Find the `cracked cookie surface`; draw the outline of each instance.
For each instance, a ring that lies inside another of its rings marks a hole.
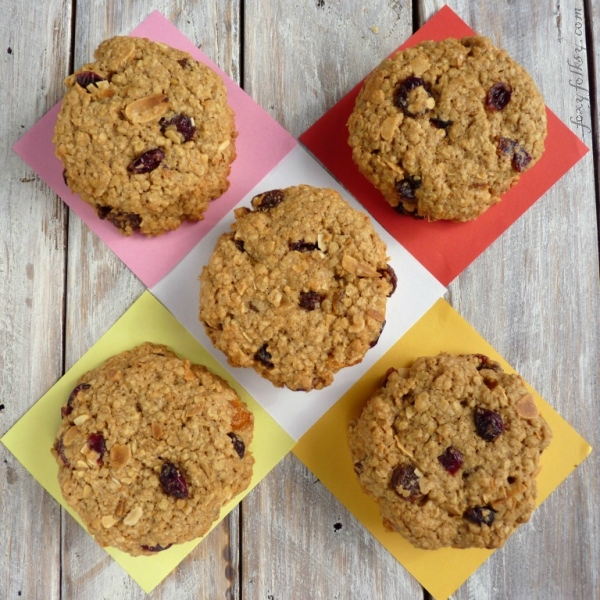
[[[534,509],[537,492],[535,477],[539,471],[539,456],[551,441],[551,432],[519,375],[503,373],[498,364],[482,355],[442,355],[418,358],[409,369],[390,369],[381,387],[371,396],[358,419],[349,424],[349,442],[354,468],[362,487],[378,504],[386,529],[400,533],[416,547],[427,549],[446,547],[500,547],[517,526],[528,521]]]
[[[228,384],[204,367],[180,358],[164,346],[147,343],[112,357],[99,367],[82,376],[61,411],[62,420],[52,451],[59,466],[58,481],[65,500],[75,509],[90,532],[101,545],[115,547],[132,555],[152,555],[175,544],[198,538],[206,533],[225,504],[250,484],[254,460],[249,448],[253,435],[253,416]]]
[[[213,344],[223,352],[232,366],[252,368],[276,385],[304,391],[322,388],[330,384],[339,369],[360,362],[368,350],[376,344],[385,323],[386,301],[396,287],[396,275],[387,263],[386,246],[374,229],[367,215],[352,208],[333,190],[302,185],[281,190],[272,190],[252,198],[252,209],[238,208],[230,232],[221,236],[208,263],[201,273],[200,318]]]
[[[498,202],[503,194],[518,181],[520,174],[534,164],[543,153],[547,127],[544,102],[534,82],[527,72],[502,50],[493,46],[487,38],[476,36],[468,38],[426,42],[400,52],[382,62],[365,80],[348,123],[353,159],[367,179],[380,190],[387,201],[397,212],[431,220],[470,221]]]
[[[63,163],[65,183],[95,210],[99,218],[109,220],[122,234],[131,235],[134,231],[151,236],[178,228],[184,221],[200,221],[210,201],[219,197],[227,190],[230,165],[236,156],[235,145],[236,132],[233,112],[227,103],[226,88],[220,77],[207,66],[194,60],[189,54],[146,39],[129,37],[115,37],[101,43],[95,53],[95,62],[87,64],[64,81],[67,88],[57,120],[53,138],[56,154]]]

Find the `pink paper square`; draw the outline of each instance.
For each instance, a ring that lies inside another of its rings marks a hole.
[[[60,104],[56,105],[25,134],[13,147],[26,163],[85,221],[140,279],[148,287],[152,287],[184,257],[220,219],[297,145],[297,141],[158,11],[154,11],[130,34],[137,37],[146,37],[185,51],[217,72],[223,79],[227,88],[229,103],[235,113],[236,127],[239,133],[236,143],[237,158],[232,165],[229,189],[222,197],[212,202],[202,222],[186,223],[176,230],[151,239],[136,233],[128,238],[120,234],[112,224],[97,217],[94,209],[69,190],[63,180],[63,165],[55,156],[52,135]]]
[[[358,170],[352,159],[351,150],[347,142],[348,134],[346,123],[354,107],[355,100],[362,86],[362,81],[299,138],[322,163],[406,249],[426,267],[445,287],[567,172],[581,158],[587,153],[588,148],[547,108],[548,128],[545,151],[540,161],[523,174],[518,184],[506,193],[501,201],[475,220],[465,223],[419,221],[396,213],[379,192]],[[397,50],[415,45],[424,40],[440,40],[450,37],[468,37],[475,33],[446,5]]]

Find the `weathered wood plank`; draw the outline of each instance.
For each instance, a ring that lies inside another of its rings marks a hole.
[[[0,21],[0,69],[2,118],[0,122],[0,165],[0,345],[0,435],[4,434],[60,376],[62,371],[62,352],[65,222],[65,212],[60,201],[31,171],[10,148],[20,137],[58,98],[68,62],[70,5],[59,2],[47,2],[31,6],[22,3],[3,8],[4,17]],[[5,448],[0,446],[0,598],[32,597],[58,598],[59,593],[60,569],[59,559],[60,513],[58,506]],[[33,551],[32,540],[37,541]]]
[[[248,497],[243,506],[242,598],[423,598],[422,588],[372,537],[322,484],[291,454]],[[325,1],[306,3],[272,2],[250,2],[245,4],[244,87],[248,93],[294,135],[298,136],[367,74],[373,67],[412,33],[410,3],[368,1],[361,4]]]
[[[143,291],[144,287],[110,250],[75,215],[71,215],[69,225],[66,350],[66,367],[71,366],[117,319]],[[239,6],[235,2],[201,3],[162,2],[158,4],[147,1],[123,3],[87,2],[78,4],[75,27],[75,68],[90,60],[96,47],[102,40],[115,35],[126,35],[153,10],[158,9],[192,40],[224,70],[235,78],[239,73]],[[216,528],[210,535],[150,597],[154,598],[233,597],[237,595],[237,580],[226,557],[237,557],[237,511]],[[63,569],[62,592],[64,598],[91,598],[101,589],[104,597],[132,599],[146,597],[141,589],[91,539],[67,514],[63,528]]]
[[[590,153],[581,161],[450,286],[451,304],[594,446],[600,439],[597,415],[600,312],[598,285],[598,254],[594,186],[594,159]],[[521,598],[596,597],[599,587],[598,577],[600,526],[592,511],[600,500],[600,466],[594,454],[537,510],[530,523],[517,532],[458,592],[455,598]],[[570,122],[581,112],[585,125],[590,126],[590,110],[577,97],[568,63],[575,64],[576,46],[585,41],[579,33],[582,2],[572,1],[540,4],[505,2],[486,5],[454,0],[448,4],[477,31],[504,48],[533,75],[549,107],[588,144],[592,143],[590,132]],[[424,2],[425,18],[439,8],[440,2]],[[587,67],[583,67],[585,86],[589,90]]]

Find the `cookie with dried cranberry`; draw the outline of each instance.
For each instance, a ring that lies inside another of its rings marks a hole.
[[[377,343],[385,322],[387,297],[395,290],[396,277],[388,262],[385,245],[373,227],[367,215],[354,209],[334,190],[301,185],[267,192],[252,198],[252,209],[238,208],[230,232],[222,235],[201,275],[200,318],[210,339],[234,367],[250,367],[277,386],[306,391],[331,385],[335,373],[342,368],[360,362],[368,350]]]
[[[210,68],[194,60],[189,54],[146,39],[127,37],[115,37],[101,43],[95,53],[95,62],[85,65],[65,80],[66,90],[53,135],[56,154],[63,163],[65,183],[95,210],[99,218],[109,220],[124,236],[137,232],[153,236],[175,229],[184,222],[201,220],[210,201],[219,197],[227,190],[231,163],[236,158],[234,114],[227,102],[226,88],[221,78]]]
[[[252,475],[254,459],[250,450],[253,433],[253,416],[234,390],[222,379],[202,366],[181,358],[164,346],[147,343],[107,359],[105,363],[82,376],[61,409],[62,420],[52,451],[58,464],[58,481],[65,500],[78,513],[88,530],[102,546],[112,546],[132,555],[152,555],[173,545],[198,538],[207,532],[226,503],[249,486]]]
[[[369,399],[358,419],[349,424],[349,442],[354,468],[362,488],[378,503],[386,530],[399,532],[416,547],[425,549],[478,547],[495,548],[502,546],[508,537],[519,525],[528,521],[534,509],[537,491],[535,478],[540,469],[539,457],[551,440],[551,432],[520,376],[503,372],[499,364],[480,354],[468,355],[441,355],[418,358],[409,369],[390,369],[381,385]]]
[[[475,37],[425,42],[397,53],[384,61],[366,78],[348,122],[349,138],[353,158],[359,169],[397,212],[431,220],[468,221],[474,219],[500,200],[502,195],[519,180],[520,174],[534,165],[543,153],[547,127],[544,101],[531,76],[504,51],[492,45],[486,37]]]

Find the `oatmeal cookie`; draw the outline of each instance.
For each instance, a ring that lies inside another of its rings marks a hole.
[[[180,358],[164,346],[146,343],[129,351],[120,353],[81,377],[61,410],[62,420],[52,451],[59,466],[58,479],[64,498],[79,515],[89,531],[101,545],[115,547],[132,555],[150,555],[176,544],[198,538],[206,533],[225,504],[250,484],[254,460],[249,448],[253,435],[253,416],[228,384],[204,367]]]
[[[136,231],[150,236],[178,228],[184,221],[200,221],[210,201],[221,196],[227,189],[230,164],[236,158],[234,113],[227,104],[226,89],[221,78],[207,66],[194,60],[189,54],[146,39],[129,37],[115,37],[103,42],[95,52],[95,62],[86,65],[65,80],[66,90],[53,135],[56,154],[63,163],[65,183],[95,210],[99,218],[109,220],[122,234],[129,235]]]
[[[378,504],[386,529],[400,533],[415,546],[423,549],[480,547],[496,548],[501,546],[518,525],[528,521],[533,511],[537,492],[535,477],[540,469],[539,456],[551,441],[551,431],[535,406],[533,398],[518,375],[504,373],[499,365],[481,354],[456,356],[441,354],[435,357],[423,357],[416,360],[410,369],[390,369],[382,385],[371,397],[357,420],[349,424],[349,443],[355,471],[362,487]]]
[[[366,78],[348,122],[350,144],[354,161],[368,180],[381,191],[386,200],[397,212],[431,220],[470,221],[498,202],[503,194],[518,181],[521,173],[532,166],[543,153],[547,127],[544,101],[533,80],[523,68],[511,59],[505,51],[494,47],[487,38],[477,36],[463,39],[448,39],[438,42],[428,41],[400,52],[385,60]]]
[[[238,208],[230,232],[221,236],[208,263],[201,273],[200,318],[210,339],[225,354],[232,367],[251,367],[277,386],[306,391],[323,388],[331,383],[336,372],[343,367],[359,363],[367,351],[377,343],[385,322],[386,302],[396,286],[396,275],[387,263],[386,246],[376,233],[367,215],[350,207],[336,191],[301,185],[281,190],[271,190],[252,198],[252,209]]]

